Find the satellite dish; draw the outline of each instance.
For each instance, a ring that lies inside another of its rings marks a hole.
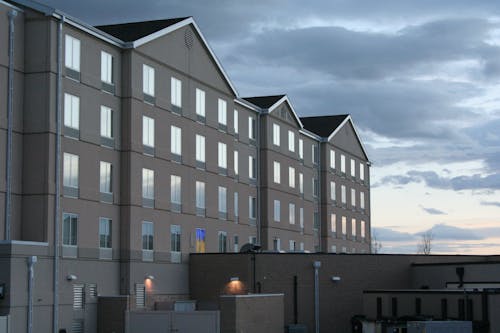
[[[261,249],[261,246],[250,243],[247,243],[243,245],[240,250],[240,253],[252,253],[257,251]]]

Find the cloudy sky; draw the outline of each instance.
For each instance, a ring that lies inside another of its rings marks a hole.
[[[321,0],[308,2],[285,0],[248,1],[220,0],[208,1],[168,0],[91,0],[81,1],[41,0],[91,24],[105,24],[188,16],[193,16],[242,96],[287,93],[299,115],[351,114],[360,131],[372,162],[372,225],[384,252],[415,253],[421,232],[432,230],[434,234],[433,253],[500,253],[500,1],[428,0],[385,0],[381,1]]]

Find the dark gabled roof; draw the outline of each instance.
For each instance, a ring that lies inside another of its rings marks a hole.
[[[249,97],[244,97],[243,99],[261,108],[266,109],[270,108],[272,106],[281,99],[287,95],[275,95],[273,96],[269,96]]]
[[[149,21],[138,22],[119,24],[109,25],[96,26],[94,27],[109,34],[123,41],[128,42],[132,42],[152,34],[163,29],[182,21],[189,17],[184,17],[182,18],[174,18],[161,20]]]
[[[331,116],[325,116],[305,117],[301,117],[300,119],[305,129],[306,129],[322,137],[329,137],[331,133],[335,131],[340,124],[349,116],[347,115],[335,115]]]

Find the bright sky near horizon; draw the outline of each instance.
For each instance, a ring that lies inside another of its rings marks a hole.
[[[91,24],[107,24],[190,16],[194,17],[241,96],[266,95],[287,93],[300,116],[350,113],[357,126],[373,163],[371,170],[372,231],[383,244],[382,252],[399,253],[415,253],[421,232],[432,229],[434,236],[432,253],[500,254],[500,2],[496,0],[485,1],[445,0],[403,0],[363,1],[323,0],[307,2],[296,0],[216,1],[158,0],[88,0],[84,1],[44,0],[43,2]]]

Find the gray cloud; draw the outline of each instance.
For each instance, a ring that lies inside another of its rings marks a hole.
[[[428,213],[428,214],[433,215],[447,215],[447,213],[443,211],[433,208],[428,208],[421,206],[421,209]]]
[[[377,239],[378,240],[383,242],[388,241],[413,241],[416,239],[415,236],[409,233],[401,232],[389,228],[377,227],[373,227],[373,231],[372,232],[376,235]]]
[[[457,191],[462,190],[487,189],[500,189],[500,174],[494,174],[483,176],[479,174],[475,174],[470,176],[461,176],[448,178],[439,176],[435,171],[413,171],[415,170],[407,172],[405,176],[397,175],[383,177],[378,186],[383,184],[398,185],[405,185],[411,183],[419,183],[423,182],[429,187],[441,189],[448,189]]]
[[[432,233],[434,240],[458,240],[462,241],[469,240],[480,240],[485,238],[477,234],[475,230],[461,228],[444,224],[435,224],[432,228],[428,230]],[[422,235],[422,233],[415,234],[418,236]]]
[[[490,201],[483,201],[482,200],[481,205],[488,206],[493,206],[500,207],[500,202]]]

